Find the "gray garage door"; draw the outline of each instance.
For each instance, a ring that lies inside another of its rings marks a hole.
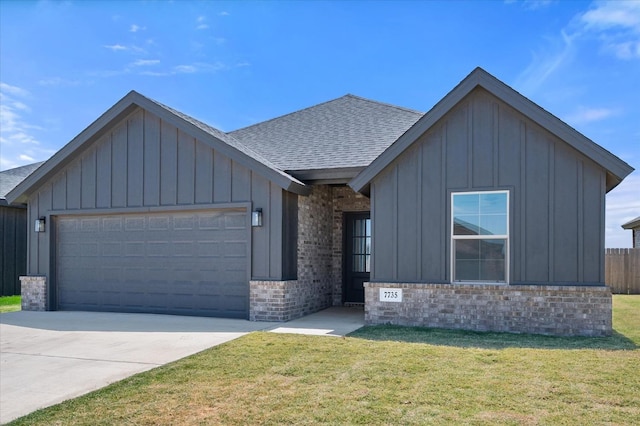
[[[131,214],[96,216],[62,216],[57,219],[56,231],[57,251],[57,293],[58,309],[124,312],[139,312],[241,318],[248,318],[248,234],[245,210],[216,210],[212,211]]]

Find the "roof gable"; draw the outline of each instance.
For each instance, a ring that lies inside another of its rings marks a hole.
[[[150,99],[134,91],[132,91],[123,98],[96,120],[28,177],[7,194],[7,200],[11,203],[15,202],[24,203],[32,191],[72,161],[75,156],[96,141],[114,125],[131,113],[137,108],[141,108],[154,114],[188,134],[200,140],[221,153],[250,169],[255,171],[288,191],[300,194],[306,194],[310,190],[302,182],[280,170],[268,160],[256,153],[232,136],[211,127],[197,120]]]
[[[480,68],[477,68],[460,83],[378,157],[365,169],[348,184],[358,192],[366,191],[371,180],[376,176],[415,142],[447,113],[451,110],[477,87],[481,87],[491,94],[533,121],[602,167],[607,171],[607,178],[606,187],[608,192],[620,183],[633,169],[628,164],[586,137],[556,117]]]
[[[252,149],[270,160],[279,168],[297,175],[294,171],[304,171],[326,169],[349,169],[366,167],[421,117],[423,113],[347,94],[342,97],[235,131],[230,133]]]

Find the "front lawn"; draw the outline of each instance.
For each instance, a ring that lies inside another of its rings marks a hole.
[[[15,296],[4,296],[0,297],[0,313],[19,311],[21,310],[21,295]]]
[[[32,414],[19,420],[15,424],[141,424],[357,424],[640,424],[640,296],[614,296],[614,337],[604,339],[574,338],[569,339],[535,336],[376,327],[363,329],[346,338],[292,335],[257,332],[166,366],[135,376],[93,393]]]

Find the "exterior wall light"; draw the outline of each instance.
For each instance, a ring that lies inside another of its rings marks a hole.
[[[45,232],[45,228],[46,218],[43,216],[35,220],[35,224],[34,229],[36,233]]]
[[[252,225],[252,227],[261,227],[262,225],[262,208],[256,208],[252,213],[251,219]]]

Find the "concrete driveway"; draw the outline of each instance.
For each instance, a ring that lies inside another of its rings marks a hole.
[[[0,423],[4,423],[34,411],[86,393],[127,377],[179,359],[219,344],[232,340],[252,331],[272,328],[281,324],[240,320],[141,314],[71,312],[23,312],[0,314]]]
[[[0,423],[5,423],[34,411],[92,391],[130,376],[182,358],[257,330],[268,330],[275,333],[289,333],[334,336],[343,336],[363,326],[365,317],[362,309],[333,307],[286,323],[252,322],[244,320],[141,314],[73,312],[13,312],[0,315]]]

